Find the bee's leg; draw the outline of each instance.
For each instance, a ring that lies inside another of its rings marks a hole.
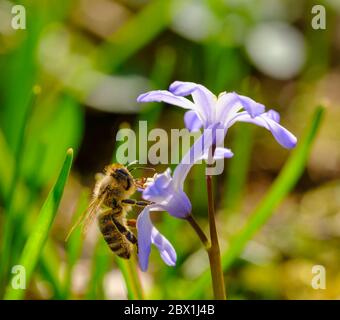
[[[129,199],[123,199],[121,202],[121,203],[134,206],[142,207],[146,207],[146,206],[151,204],[151,202],[142,200],[138,201],[139,200]]]
[[[116,219],[113,217],[112,216],[112,220],[115,225],[119,231],[119,232],[125,236],[127,240],[134,244],[137,244],[137,239],[135,235],[122,224]]]
[[[140,179],[135,179],[135,185],[139,188],[143,190],[145,189],[145,184],[147,180],[146,178],[138,178]]]
[[[135,228],[136,228],[136,219],[128,219],[127,222],[128,227]]]

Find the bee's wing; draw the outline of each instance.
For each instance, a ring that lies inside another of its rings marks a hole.
[[[87,214],[84,218],[82,222],[81,231],[83,235],[87,233],[88,229],[88,228],[95,218],[97,213],[102,205],[103,202],[105,197],[103,195],[101,198],[97,199],[92,202],[91,203],[88,209]]]
[[[104,197],[100,197],[102,198],[97,198],[92,200],[89,205],[87,209],[82,213],[76,222],[72,227],[69,232],[65,240],[66,241],[68,240],[70,236],[77,227],[81,224],[81,231],[84,236],[87,231],[89,226],[93,221],[95,218],[98,211],[104,200]]]

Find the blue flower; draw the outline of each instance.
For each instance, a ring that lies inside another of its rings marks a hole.
[[[169,91],[163,90],[150,91],[139,96],[137,102],[164,102],[181,107],[188,110],[184,117],[186,127],[191,131],[197,131],[203,128],[203,134],[195,142],[176,168],[172,176],[169,168],[164,173],[155,175],[143,192],[143,198],[152,202],[152,204],[143,209],[137,220],[139,252],[139,260],[140,266],[143,271],[147,270],[149,257],[151,250],[151,244],[155,245],[158,249],[162,258],[166,264],[173,266],[176,262],[176,251],[170,243],[153,225],[150,218],[150,213],[154,211],[166,211],[174,217],[184,219],[191,213],[191,202],[183,190],[184,182],[191,168],[198,160],[209,159],[209,150],[213,144],[217,145],[213,158],[218,159],[232,157],[233,153],[228,149],[220,147],[229,128],[236,122],[249,122],[265,128],[270,131],[279,144],[286,148],[291,148],[295,147],[297,140],[295,136],[279,124],[280,118],[278,112],[271,110],[265,112],[265,107],[248,97],[232,93],[222,93],[217,97],[204,86],[190,82],[181,82],[177,81],[170,85]],[[193,101],[183,97],[191,94]]]
[[[276,111],[272,110],[265,112],[265,106],[255,101],[248,97],[240,95],[234,92],[229,93],[223,92],[217,97],[210,91],[202,85],[190,82],[176,81],[169,86],[169,91],[163,90],[150,91],[141,95],[137,98],[137,102],[164,102],[181,107],[188,110],[185,114],[184,119],[186,127],[191,131],[196,131],[202,128],[208,128],[214,125],[218,125],[224,128],[226,133],[228,128],[232,126],[235,122],[249,122],[265,128],[270,131],[279,144],[286,148],[291,148],[295,147],[297,140],[293,134],[279,124],[279,115]],[[183,97],[191,94],[193,101]]]
[[[172,216],[183,219],[188,216],[191,212],[192,207],[189,199],[181,186],[181,182],[177,181],[180,176],[177,170],[181,170],[182,166],[180,164],[177,168],[176,179],[172,178],[170,169],[168,168],[164,173],[155,175],[153,179],[149,180],[143,193],[143,198],[153,203],[145,208],[140,214],[137,219],[138,241],[138,245],[139,249],[138,253],[140,266],[144,272],[147,268],[151,247],[151,243],[155,245],[159,251],[161,256],[165,263],[171,266],[176,264],[176,254],[175,250],[168,240],[153,226],[150,217],[150,212],[155,211],[166,211]]]
[[[192,147],[183,158],[181,163],[176,168],[172,176],[169,167],[163,174],[157,174],[146,183],[146,187],[143,191],[142,197],[146,200],[153,202],[140,213],[137,219],[138,241],[138,245],[139,249],[138,253],[140,266],[143,271],[147,270],[149,257],[151,250],[151,244],[155,245],[159,251],[162,258],[167,265],[173,266],[176,262],[176,251],[170,243],[153,225],[150,218],[150,213],[154,211],[166,211],[174,217],[184,219],[191,213],[192,207],[190,200],[183,190],[186,177],[194,163],[200,160],[208,158],[208,149],[212,143],[202,143],[205,141],[209,141],[208,136],[212,136],[210,130],[206,129],[201,137],[196,141]],[[215,152],[214,158],[218,159],[226,157],[232,157],[233,153],[229,149],[223,148],[217,148]]]
[[[137,221],[138,239],[138,254],[139,264],[142,271],[146,271],[148,267],[149,256],[151,251],[151,244],[155,245],[159,251],[162,258],[165,263],[170,266],[175,266],[177,257],[175,250],[171,244],[153,225],[150,218],[150,211],[158,211],[163,210],[156,205],[149,205],[142,211],[138,217]]]
[[[192,207],[189,199],[181,187],[176,180],[171,177],[171,172],[169,168],[162,174],[156,174],[152,182],[149,183],[143,192],[143,198],[150,201],[155,203],[165,211],[169,212],[169,214],[175,217],[180,218],[185,218],[191,211]],[[176,173],[177,173],[175,177],[179,177],[179,170],[180,172],[182,167],[180,164],[176,169]]]

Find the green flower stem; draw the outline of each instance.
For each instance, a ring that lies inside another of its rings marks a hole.
[[[211,245],[210,241],[209,240],[195,219],[191,213],[186,219],[194,230],[198,236],[206,250],[208,251],[210,249]]]
[[[216,228],[215,215],[213,194],[212,179],[212,175],[207,175],[206,180],[208,199],[208,208],[209,228],[210,232],[211,246],[208,250],[208,253],[210,265],[210,269],[212,281],[214,296],[215,300],[226,300],[226,296],[224,280],[221,259],[220,251],[217,232]],[[212,154],[214,153],[215,147],[212,147]]]
[[[240,232],[233,236],[228,249],[222,256],[222,264],[224,272],[228,270],[243,251],[247,243],[252,237],[267,221],[272,215],[279,204],[294,187],[305,169],[308,158],[314,142],[321,125],[324,112],[324,108],[320,105],[315,111],[309,124],[304,131],[304,135],[300,138],[296,149],[293,151],[285,165],[267,193],[257,206],[250,218]],[[187,296],[190,299],[197,299],[201,297],[209,283],[209,270],[207,269],[195,283]]]

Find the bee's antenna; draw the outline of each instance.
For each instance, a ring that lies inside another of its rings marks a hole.
[[[132,171],[140,169],[141,171],[141,169],[145,170],[149,170],[155,172],[156,170],[156,169],[149,167],[135,167],[131,169],[130,172],[132,172]]]
[[[138,163],[138,160],[136,160],[130,163],[126,166],[128,168],[133,165]]]

